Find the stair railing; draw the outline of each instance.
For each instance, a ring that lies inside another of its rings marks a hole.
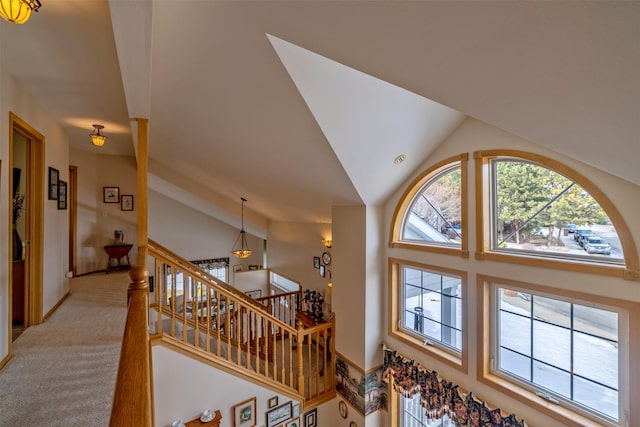
[[[151,294],[150,329],[153,341],[160,340],[190,353],[248,377],[289,395],[305,399],[319,399],[335,395],[333,364],[332,356],[336,353],[330,347],[332,333],[335,329],[333,321],[310,328],[286,323],[273,315],[274,307],[281,304],[277,299],[269,299],[266,306],[207,273],[153,241],[149,241],[150,272],[154,275],[154,288]],[[293,304],[295,296],[282,296]],[[289,315],[295,320],[295,313]]]

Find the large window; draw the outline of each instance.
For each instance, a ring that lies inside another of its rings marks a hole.
[[[498,157],[492,160],[492,246],[493,250],[529,252],[536,255],[567,258],[576,257],[586,258],[595,262],[623,263],[624,258],[618,234],[604,210],[588,192],[575,182],[546,167],[524,160]],[[598,237],[598,241],[590,245],[587,236]]]
[[[399,338],[458,368],[466,369],[465,339],[466,335],[464,328],[465,310],[466,274],[458,271],[419,264],[391,260],[391,267],[394,278],[392,286],[396,308],[393,312],[393,324],[392,333]]]
[[[462,239],[462,189],[460,164],[457,162],[435,176],[422,187],[414,198],[404,220],[404,226],[402,232],[402,240],[407,241],[426,242],[438,244],[460,246]]]
[[[401,396],[400,401],[402,406],[401,415],[401,427],[453,427],[456,425],[445,414],[442,419],[428,418],[426,415],[426,410],[420,405],[420,394],[417,394],[412,397],[407,397]]]
[[[502,279],[481,277],[478,278],[486,292],[480,293],[490,300],[480,301],[482,309],[491,313],[483,327],[481,340],[491,342],[484,355],[485,371],[480,373],[484,380],[509,392],[522,389],[516,394],[521,397],[529,395],[528,401],[540,405],[537,409],[552,410],[556,406],[596,421],[601,425],[614,426],[623,425],[628,409],[628,367],[629,313],[626,307],[629,303],[605,297],[572,292],[558,294],[554,289]],[[551,406],[540,402],[552,402]]]
[[[422,337],[427,341],[435,342],[454,350],[459,353],[462,348],[462,293],[461,280],[462,279],[412,267],[402,266],[403,285],[402,306],[403,314],[403,328]]]

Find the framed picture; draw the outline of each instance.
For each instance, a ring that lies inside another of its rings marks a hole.
[[[248,291],[244,293],[254,299],[261,297],[262,291],[260,290],[254,290],[252,291]],[[277,404],[277,396],[276,398],[276,406]]]
[[[103,202],[106,203],[118,203],[120,202],[119,191],[119,187],[103,187]]]
[[[48,167],[48,177],[49,181],[48,190],[48,200],[58,200],[58,190],[59,172],[56,168]]]
[[[285,404],[274,408],[266,412],[266,427],[274,427],[281,423],[288,420],[292,418],[292,402],[290,401]]]
[[[341,400],[339,403],[338,407],[340,416],[344,419],[346,419],[348,415],[348,410],[347,406],[345,402]]]
[[[257,270],[261,269],[259,265],[249,265],[248,268],[250,271]]]
[[[319,268],[320,266],[320,257],[315,257],[314,255],[313,260],[313,264],[314,268]]]
[[[300,415],[300,404],[294,404],[293,406],[293,410],[292,417],[294,418],[298,418]]]
[[[357,423],[355,421],[351,421],[349,425],[349,427],[357,427]]]
[[[278,396],[274,396],[268,400],[268,408],[270,409],[276,406],[277,406],[278,402]]]
[[[67,208],[67,183],[63,181],[59,181],[58,186],[58,204],[57,208],[60,210],[66,210]]]
[[[125,195],[123,194],[120,199],[121,199],[121,210],[124,211],[132,211],[134,210],[133,206],[133,202],[134,196],[132,195]]]
[[[285,427],[300,427],[300,419],[298,418],[296,418],[290,421],[285,424]]]
[[[317,427],[317,408],[312,409],[314,410],[309,411],[304,414],[304,427]]]
[[[256,399],[255,397],[238,404],[233,407],[234,420],[233,421],[233,427],[254,427],[256,424]]]
[[[233,272],[235,273],[244,271],[243,270],[243,265],[241,264],[237,264],[233,266]]]
[[[321,277],[325,277],[325,275],[326,267],[324,265],[320,265],[319,268],[319,274]]]

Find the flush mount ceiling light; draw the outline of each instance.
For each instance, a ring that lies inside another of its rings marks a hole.
[[[406,159],[406,155],[404,154],[399,154],[394,160],[394,164],[398,165],[405,161]]]
[[[252,252],[248,247],[246,239],[246,234],[244,228],[244,219],[243,212],[244,204],[247,200],[245,198],[241,198],[242,225],[240,233],[233,246],[232,253],[238,258],[244,259],[250,256]],[[239,241],[241,242],[240,248],[236,249],[236,246]]]
[[[25,23],[30,17],[33,10],[37,12],[41,5],[40,0],[0,0],[0,16],[7,21],[19,24]]]
[[[101,132],[102,129],[104,129],[104,126],[97,124],[93,124],[94,130],[93,132],[89,134],[91,138],[93,145],[100,147],[104,145],[106,138]]]

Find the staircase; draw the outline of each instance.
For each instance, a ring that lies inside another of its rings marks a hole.
[[[297,313],[300,291],[263,297],[256,300],[214,277],[153,241],[148,241],[149,272],[155,279],[154,289],[149,295],[149,332],[152,345],[165,345],[231,373],[245,377],[273,390],[301,401],[304,409],[335,397],[335,351],[332,335],[335,330],[335,318],[318,324]]]

